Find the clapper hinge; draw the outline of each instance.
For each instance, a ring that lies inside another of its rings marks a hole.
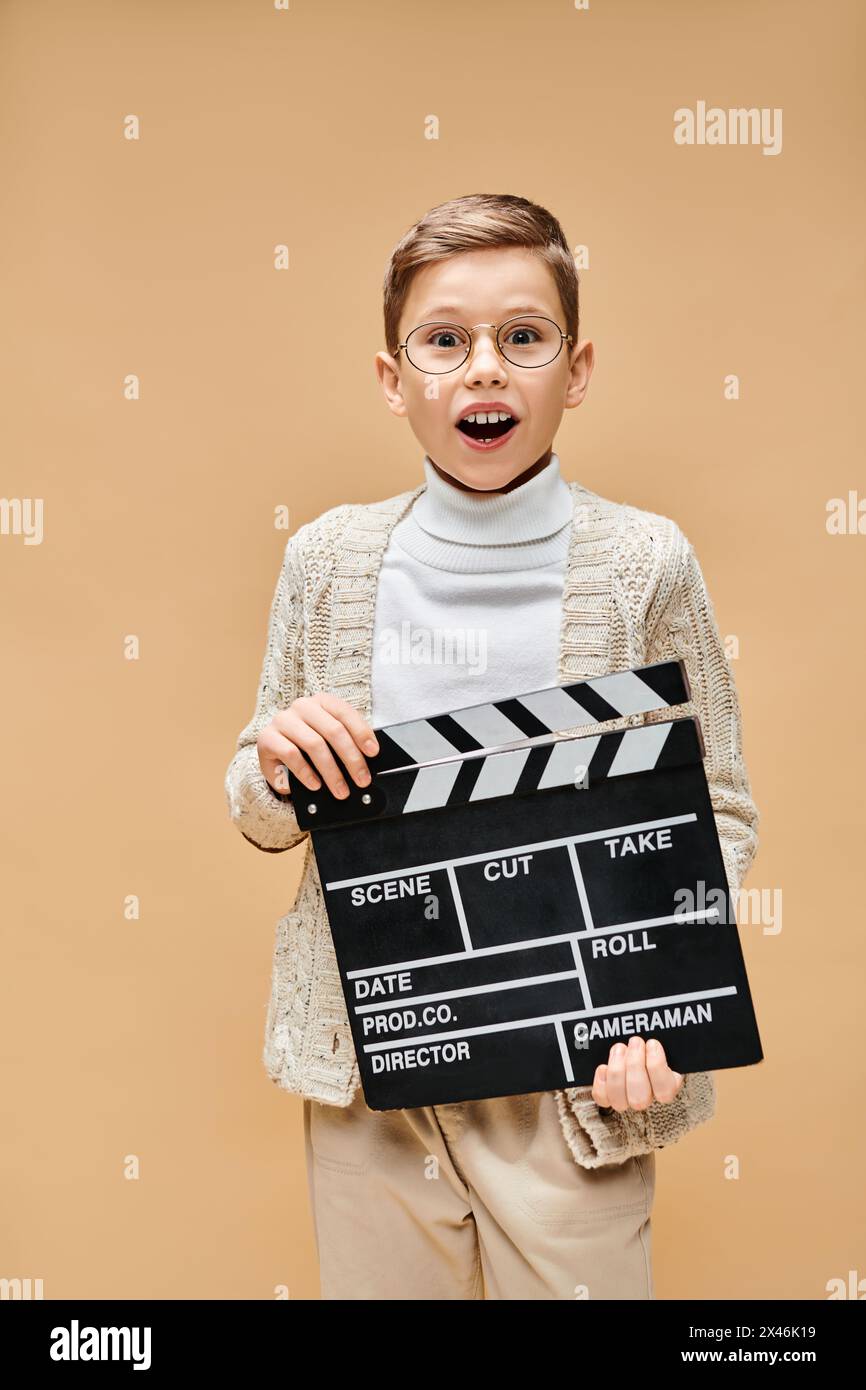
[[[313,830],[323,825],[331,826],[377,818],[386,809],[387,799],[372,767],[373,758],[366,758],[371,767],[372,781],[367,787],[359,787],[332,749],[332,754],[349,789],[349,796],[342,798],[335,797],[324,784],[314,791],[308,788],[290,772],[289,778],[297,822],[300,828]]]

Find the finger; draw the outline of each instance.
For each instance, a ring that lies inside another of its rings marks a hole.
[[[359,748],[373,757],[379,750],[379,743],[375,732],[370,725],[358,711],[346,701],[330,692],[327,692],[317,697],[322,705],[343,722]]]
[[[275,728],[268,748],[275,746],[278,753],[289,752],[287,745],[293,745],[302,751],[313,764],[334,797],[343,798],[349,796],[349,789],[336,762],[326,739],[318,729],[306,722],[306,715],[295,714],[293,710],[279,712],[273,721]],[[320,710],[321,718],[326,721],[332,718]]]
[[[299,718],[324,738],[329,746],[340,758],[357,785],[367,786],[372,778],[366,762],[349,730],[343,722],[317,699],[296,701],[288,713],[291,717]],[[299,743],[294,729],[286,729],[288,736]]]
[[[610,1102],[608,1097],[607,1080],[607,1068],[606,1064],[599,1064],[596,1069],[592,1090],[592,1098],[599,1107],[610,1107]]]
[[[668,1103],[676,1097],[684,1082],[684,1075],[673,1070],[668,1066],[663,1046],[657,1039],[650,1039],[646,1045],[647,1070],[655,1099]]]
[[[618,1043],[612,1047],[609,1056],[606,1073],[606,1083],[608,1098],[608,1104],[614,1109],[622,1113],[627,1107],[626,1076],[626,1054],[627,1050],[624,1044]]]
[[[653,1102],[653,1090],[646,1064],[646,1045],[643,1039],[634,1034],[630,1039],[626,1052],[626,1091],[629,1109],[643,1111]]]
[[[322,785],[321,780],[297,746],[288,739],[273,729],[265,742],[260,758],[266,779],[274,789],[284,794],[291,792],[287,774],[289,768],[309,790],[318,790]]]

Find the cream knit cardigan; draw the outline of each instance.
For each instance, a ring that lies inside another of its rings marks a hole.
[[[262,850],[279,853],[306,841],[302,879],[292,907],[277,923],[263,1057],[266,1072],[283,1090],[337,1106],[349,1106],[361,1081],[312,843],[308,831],[299,829],[290,797],[273,791],[260,771],[256,737],[276,712],[303,695],[334,691],[370,719],[372,642],[378,573],[392,530],[426,486],[426,482],[382,502],[339,504],[300,528],[288,539],[273,598],[254,715],[241,733],[224,781],[230,816],[245,838]],[[684,659],[694,699],[675,713],[698,715],[706,746],[705,769],[730,888],[735,899],[756,851],[758,820],[743,759],[741,715],[733,678],[695,552],[674,520],[607,499],[572,481],[574,513],[563,595],[558,682],[563,684],[666,659]],[[563,1133],[576,1161],[587,1168],[622,1161],[673,1143],[714,1114],[716,1092],[712,1073],[689,1073],[672,1103],[655,1101],[644,1111],[600,1109],[591,1098],[591,1087],[567,1088],[554,1092]],[[662,710],[565,731],[587,735],[672,717]]]

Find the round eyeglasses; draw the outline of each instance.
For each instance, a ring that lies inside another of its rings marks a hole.
[[[501,325],[477,324],[474,329],[485,327],[496,330],[496,345],[502,357],[513,365],[528,368],[543,367],[553,361],[561,351],[563,342],[573,343],[573,336],[562,331],[555,322],[545,317],[531,315],[512,318]],[[405,342],[398,344],[397,355],[403,349],[409,361],[416,369],[426,374],[441,374],[457,370],[470,356],[474,330],[450,323],[433,322],[420,325],[409,333]]]

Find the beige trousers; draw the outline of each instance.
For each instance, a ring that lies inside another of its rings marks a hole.
[[[565,1141],[552,1092],[381,1112],[368,1109],[360,1087],[348,1108],[303,1099],[307,1172],[324,1299],[654,1299],[651,1260],[651,1210],[655,1187],[655,1153],[632,1157],[621,1164],[588,1169],[578,1165]]]

